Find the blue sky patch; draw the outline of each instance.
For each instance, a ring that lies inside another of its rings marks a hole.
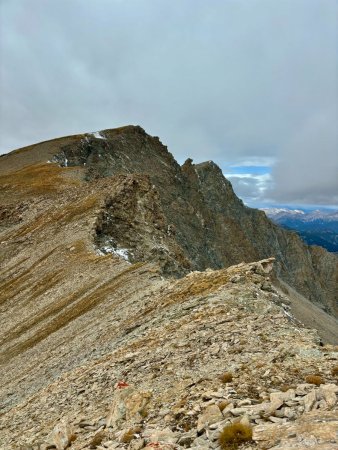
[[[227,173],[238,174],[246,174],[259,175],[270,174],[271,172],[271,167],[267,166],[231,166],[227,167]]]

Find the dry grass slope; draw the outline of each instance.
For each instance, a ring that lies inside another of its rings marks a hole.
[[[52,193],[56,193],[64,189],[64,185],[66,181],[69,186],[79,184],[79,182],[71,178],[65,178],[65,171],[72,172],[76,171],[78,169],[70,168],[62,168],[52,164],[41,163],[41,164],[28,166],[9,174],[0,175],[0,187],[5,191],[13,192],[13,189],[22,193],[23,192],[26,196],[35,195],[47,195]]]

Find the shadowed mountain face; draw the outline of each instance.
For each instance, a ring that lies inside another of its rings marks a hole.
[[[181,168],[158,138],[147,135],[142,128],[130,126],[121,129],[104,131],[100,134],[88,135],[74,143],[61,147],[53,159],[63,166],[81,166],[85,168],[85,179],[91,180],[123,173],[127,174],[136,173],[148,175],[159,195],[159,200],[168,228],[168,233],[174,235],[192,269],[219,268],[245,261],[253,261],[275,255],[277,260],[276,274],[306,297],[323,305],[326,310],[337,315],[337,260],[319,247],[307,247],[295,233],[285,231],[272,223],[263,212],[246,207],[235,195],[230,182],[224,178],[219,167],[211,161],[195,165],[188,159]],[[131,244],[122,238],[121,246],[127,247]],[[107,239],[112,238],[106,226]]]

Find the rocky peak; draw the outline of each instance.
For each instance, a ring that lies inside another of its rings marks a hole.
[[[199,181],[205,200],[209,206],[215,209],[219,208],[219,212],[225,215],[229,215],[230,212],[236,209],[244,208],[243,202],[236,195],[233,190],[231,182],[225,178],[220,168],[212,161],[208,161],[200,164],[195,164],[194,168],[198,176]],[[225,205],[225,207],[221,206]]]
[[[333,315],[338,315],[336,282],[338,270],[338,260],[332,255],[306,246],[296,234],[282,229],[275,225],[265,216],[264,212],[246,207],[235,194],[229,181],[225,179],[220,168],[212,161],[195,164],[188,158],[181,168],[158,138],[149,136],[141,127],[129,126],[112,130],[108,130],[84,136],[76,145],[72,144],[62,147],[53,159],[62,165],[84,167],[86,181],[123,174],[137,173],[148,176],[159,195],[158,200],[167,225],[175,230],[175,239],[192,269],[203,270],[209,267],[215,269],[246,261],[251,261],[272,256],[276,257],[276,275],[312,301],[320,305]],[[182,267],[181,275],[186,273]]]

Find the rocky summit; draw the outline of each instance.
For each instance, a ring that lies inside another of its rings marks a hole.
[[[0,225],[1,391],[0,449],[131,449],[218,449],[304,449],[333,450],[338,448],[338,346],[337,299],[338,259],[321,248],[306,246],[295,233],[281,229],[267,218],[264,212],[248,208],[236,196],[219,168],[211,161],[195,165],[189,158],[181,167],[158,138],[149,136],[138,125],[60,138],[26,147],[0,157]]]

